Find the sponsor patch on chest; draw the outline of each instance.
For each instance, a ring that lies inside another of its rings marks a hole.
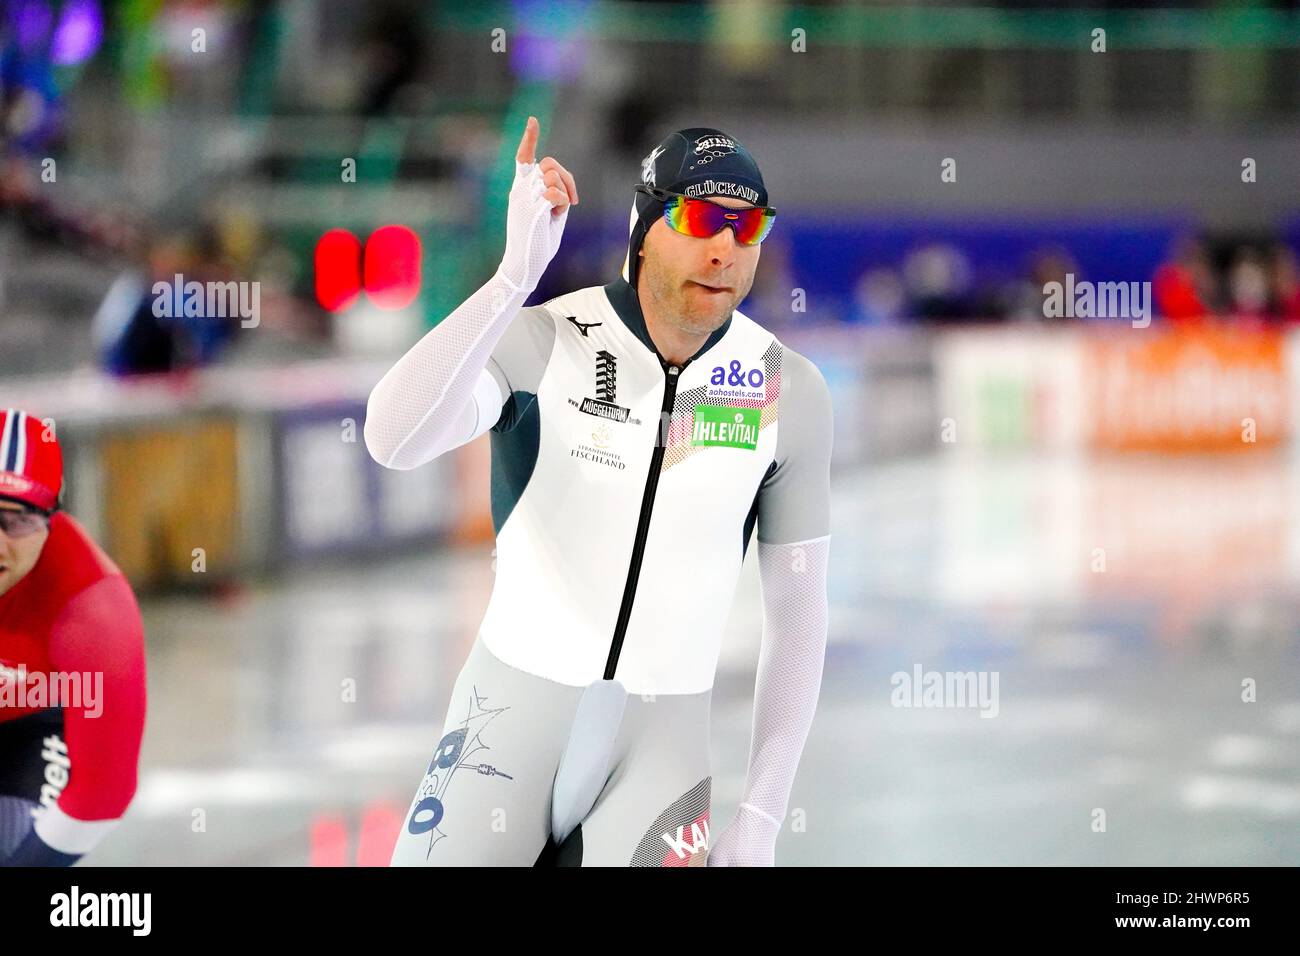
[[[753,400],[762,401],[766,395],[765,389],[766,375],[762,369],[753,366],[746,369],[740,360],[731,360],[726,364],[714,367],[709,379],[706,397],[711,400]]]
[[[761,410],[757,408],[742,408],[699,404],[695,406],[694,425],[691,444],[695,446],[717,446],[753,450],[757,447]]]
[[[580,399],[569,398],[568,403],[585,414],[610,421],[639,425],[641,420],[630,416],[630,408],[617,404],[617,357],[610,352],[602,349],[595,352],[595,396],[585,396]]]

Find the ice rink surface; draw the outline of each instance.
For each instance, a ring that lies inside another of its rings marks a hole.
[[[1247,452],[1218,458],[1051,458],[955,451],[835,475],[830,641],[818,714],[801,765],[776,857],[779,865],[934,864],[1297,865],[1300,859],[1300,467],[1285,454]],[[315,568],[218,599],[168,598],[144,602],[149,648],[149,713],[138,794],[124,821],[85,865],[381,863],[438,739],[453,680],[470,647],[492,584],[491,546]],[[743,787],[762,614],[752,545],[724,643],[713,700],[713,831],[729,822]],[[903,707],[890,697],[916,672],[978,675],[989,696],[963,707]]]

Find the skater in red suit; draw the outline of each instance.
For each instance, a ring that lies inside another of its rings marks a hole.
[[[69,866],[96,846],[117,823],[135,794],[145,710],[145,671],[142,621],[133,591],[121,572],[72,517],[59,510],[63,460],[51,423],[17,410],[0,411],[0,865]]]

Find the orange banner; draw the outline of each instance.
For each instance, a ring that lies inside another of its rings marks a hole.
[[[1275,331],[1218,328],[1184,329],[1149,328],[1098,333],[1086,339],[1084,363],[1084,414],[1090,447],[1105,449],[1164,452],[1238,451],[1277,446],[1289,436],[1283,337]]]

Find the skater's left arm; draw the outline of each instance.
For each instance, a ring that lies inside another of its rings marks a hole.
[[[758,557],[763,596],[764,623],[755,690],[753,725],[746,787],[736,817],[711,845],[708,865],[773,865],[776,839],[785,820],[793,780],[815,714],[823,668],[828,622],[827,575],[829,548],[829,465],[831,453],[832,413],[829,392],[819,370],[803,356],[785,350],[776,467],[763,484],[758,495]]]
[[[54,733],[45,742],[50,752],[46,778],[57,772],[63,787],[56,800],[40,809],[25,837],[0,866],[70,866],[96,846],[117,825],[136,792],[138,760],[145,719],[146,702],[144,637],[140,611],[128,582],[120,575],[111,575],[88,587],[67,604],[52,627],[49,646],[52,674],[67,675],[61,686],[78,688],[80,693],[63,703],[63,741]]]

